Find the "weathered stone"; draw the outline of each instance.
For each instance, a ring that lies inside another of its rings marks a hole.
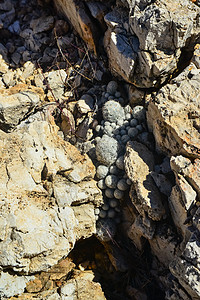
[[[92,271],[84,271],[86,272],[82,272],[77,276],[73,279],[68,280],[68,281],[61,289],[61,300],[70,299],[79,300],[77,299],[84,300],[92,300],[90,299],[104,300],[106,299],[102,290],[100,284],[93,281],[94,275]]]
[[[32,273],[44,270],[55,264],[72,249],[75,242],[83,233],[85,237],[95,232],[94,200],[96,195],[99,200],[98,191],[94,181],[89,181],[96,173],[94,167],[87,156],[82,156],[76,148],[65,141],[57,135],[58,127],[50,125],[45,121],[34,121],[31,123],[24,123],[14,132],[8,134],[1,131],[1,159],[2,157],[0,182],[1,188],[1,205],[0,207],[1,221],[0,265],[5,268],[8,266],[14,270]],[[77,183],[85,179],[87,179],[81,188],[73,196],[73,200],[69,201],[63,205],[60,199],[61,192],[59,190],[53,197],[44,189],[45,183],[50,177],[53,185],[55,179],[55,188],[58,174],[63,174],[65,179],[67,178]],[[80,203],[86,201],[92,204],[85,204],[84,209],[80,210],[76,218],[75,213],[69,205],[76,200]],[[84,219],[89,227],[88,231],[84,233],[85,226]],[[77,225],[79,221],[83,224],[79,229]],[[91,217],[91,222],[88,218],[88,213]],[[74,197],[78,196],[79,200]]]
[[[199,281],[200,273],[199,269],[198,269],[190,263],[179,257],[178,257],[173,261],[171,262],[170,266],[170,270],[175,277],[177,278],[180,283],[184,288],[191,296],[194,299],[198,299],[200,296],[200,285]]]
[[[10,275],[9,273],[5,272],[6,273],[2,272],[0,274],[0,297],[3,299],[10,297],[14,295],[18,295],[23,293],[25,289],[27,282],[34,279],[34,276],[24,276]]]
[[[199,128],[199,118],[200,114],[199,103],[199,88],[200,72],[192,63],[190,66],[185,69],[182,73],[168,84],[161,88],[157,94],[153,97],[148,106],[147,119],[149,128],[153,133],[156,141],[157,149],[169,155],[179,155],[181,154],[188,157],[196,158],[200,157],[199,141],[200,137]],[[191,69],[198,70],[197,74],[191,76]]]
[[[21,84],[19,85],[14,87],[10,89],[3,90],[1,93],[0,104],[0,125],[1,129],[5,130],[15,126],[19,124],[21,120],[25,118],[25,117],[35,106],[39,104],[40,100],[40,96],[37,92],[39,91],[36,87],[34,87]],[[41,95],[42,95],[42,91],[40,91]]]
[[[49,16],[47,17],[41,17],[37,19],[33,19],[30,23],[30,28],[33,30],[34,34],[40,33],[46,31],[47,31],[53,28],[54,23],[54,19],[53,16]]]
[[[75,227],[75,228],[77,239],[85,238],[89,238],[90,237],[94,234],[96,233],[96,221],[94,211],[94,206],[91,204],[83,204],[80,206],[74,206],[73,208],[74,214],[76,218],[77,222],[77,227]]]
[[[176,254],[179,254],[180,250],[178,246],[178,236],[173,233],[167,226],[163,225],[160,224],[157,229],[153,239],[150,239],[149,242],[151,247],[151,251],[166,268],[169,268],[169,265],[174,258]]]
[[[1,54],[0,56],[0,72],[1,74],[5,74],[8,70],[9,66],[8,68],[8,65],[3,58]]]
[[[166,196],[170,196],[172,188],[172,184],[167,178],[165,175],[156,173],[157,172],[151,172],[151,175],[154,180],[156,184],[156,185],[160,191],[162,193],[166,195]]]
[[[61,127],[62,132],[63,130],[64,136],[70,136],[74,134],[75,132],[75,121],[73,115],[68,109],[64,108],[63,108],[61,112],[61,120],[62,118]]]
[[[76,106],[78,110],[81,114],[85,114],[89,112],[93,111],[94,107],[94,100],[90,95],[86,94],[85,94],[77,101]]]
[[[95,46],[96,36],[98,31],[96,27],[91,20],[86,11],[83,3],[81,2],[77,2],[73,0],[63,0],[65,1],[58,0],[54,0],[54,2],[59,11],[63,14],[65,14],[81,37],[88,45],[89,49],[95,52],[96,54],[96,44]]]
[[[139,45],[137,37],[135,36],[128,37],[125,30],[123,29],[123,25],[124,21],[122,16],[124,15],[118,10],[113,11],[115,12],[110,12],[105,16],[105,20],[108,26],[108,29],[105,34],[104,41],[104,46],[106,50],[109,60],[109,64],[111,69],[114,74],[120,76],[128,82],[132,82],[133,75],[137,57],[137,53]]]
[[[99,189],[97,188],[96,183],[94,180],[86,181],[88,180],[82,181],[80,182],[78,186],[76,183],[71,182],[67,179],[57,175],[54,179],[53,182],[53,190],[58,203],[59,207],[65,207],[66,205],[70,206],[71,205],[78,205],[89,202],[93,199],[97,203],[101,204],[101,194]]]
[[[154,159],[152,154],[145,145],[135,142],[129,142],[127,146],[125,157],[125,169],[127,174],[130,179],[134,184],[130,192],[130,196],[134,205],[140,214],[143,215],[145,211],[151,219],[156,220],[160,220],[163,216],[165,212],[161,199],[160,193],[154,183],[153,179],[151,178],[150,171],[153,170],[154,163]],[[134,190],[136,190],[137,198],[131,196]]]

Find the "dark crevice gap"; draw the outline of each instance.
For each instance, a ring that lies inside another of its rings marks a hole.
[[[81,265],[87,265],[86,270],[93,270],[95,276],[94,280],[100,283],[103,291],[107,300],[121,300],[136,299],[129,295],[131,289],[136,289],[135,291],[146,293],[148,300],[165,300],[165,294],[161,289],[156,281],[152,276],[150,272],[152,260],[152,255],[148,241],[145,240],[144,252],[140,253],[135,247],[129,239],[123,237],[121,232],[115,237],[115,241],[101,244],[99,240],[94,236],[88,239],[78,241],[68,257],[75,263],[77,268]],[[126,266],[124,270],[120,272],[120,266],[118,270],[116,270],[111,262],[114,260],[117,264]],[[110,261],[109,255],[111,259]]]

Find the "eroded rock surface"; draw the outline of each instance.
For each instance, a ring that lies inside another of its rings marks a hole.
[[[199,140],[200,136],[199,131],[199,117],[200,113],[199,108],[199,83],[200,77],[199,66],[197,66],[192,62],[182,73],[161,89],[149,103],[147,115],[148,123],[150,130],[152,130],[156,139],[157,149],[166,153],[169,155],[180,154],[193,158],[199,158],[200,153],[199,144]],[[199,49],[198,47],[194,54],[194,61],[199,55]]]
[[[82,156],[76,148],[65,141],[57,135],[58,127],[51,125],[46,121],[41,121],[37,120],[29,124],[22,124],[17,130],[8,134],[1,131],[1,239],[0,246],[1,252],[0,259],[0,263],[3,269],[9,267],[16,271],[22,271],[28,274],[45,270],[55,264],[72,249],[77,239],[90,237],[96,231],[95,222],[94,207],[101,199],[101,195],[92,178],[96,172],[90,160],[86,155]],[[73,207],[76,201],[80,206]],[[65,188],[61,198],[62,188]],[[67,186],[72,185],[69,190]],[[61,189],[58,189],[59,182]],[[82,205],[86,200],[87,204]]]

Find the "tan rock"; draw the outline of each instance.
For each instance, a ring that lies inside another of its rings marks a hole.
[[[136,208],[141,215],[144,215],[145,211],[151,219],[156,220],[160,220],[165,212],[163,205],[162,206],[161,196],[149,172],[153,169],[154,161],[153,156],[146,146],[135,141],[133,142],[129,142],[126,150],[125,159],[125,169],[128,176],[134,184],[130,191],[130,196],[133,203]],[[136,191],[137,197],[134,197],[134,190]]]
[[[80,206],[74,206],[73,209],[75,217],[78,222],[77,221],[76,231],[77,237],[78,239],[83,238],[87,238],[91,237],[95,232],[96,234],[96,221],[94,211],[94,206],[90,204],[84,204]]]
[[[81,37],[87,44],[90,50],[94,51],[95,54],[96,52],[96,46],[95,44],[97,32],[98,32],[95,26],[90,18],[86,12],[84,6],[82,2],[77,2],[74,0],[54,0],[54,2],[58,10],[67,17],[75,29]]]
[[[180,283],[193,299],[199,299],[200,295],[200,284],[198,279],[200,275],[200,273],[199,269],[194,266],[189,262],[179,257],[177,258],[171,262],[170,266],[170,270],[175,277],[178,278],[179,283]]]
[[[75,121],[73,115],[70,111],[65,108],[61,111],[62,124],[61,122],[61,129],[63,132],[65,137],[66,136],[70,136],[74,134],[75,134]]]
[[[10,88],[1,90],[0,103],[0,110],[1,114],[0,121],[0,126],[4,131],[19,124],[20,121],[25,118],[26,115],[37,105],[39,105],[40,100],[43,100],[44,94],[42,90],[33,86],[29,86],[24,84],[19,84]]]
[[[99,283],[92,281],[94,274],[91,272],[86,271],[81,273],[73,279],[68,280],[66,284],[65,285],[61,287],[61,298],[64,299],[68,297],[68,299],[72,299],[76,300],[80,299],[81,300],[89,300],[93,299],[98,300],[104,300],[106,299]]]
[[[200,71],[192,62],[183,72],[168,84],[161,88],[151,100],[148,105],[147,118],[149,129],[153,132],[156,142],[157,149],[169,155],[182,155],[193,158],[199,158],[200,154],[199,139],[200,141],[199,120],[200,113],[199,102],[199,95],[200,89],[199,85],[200,75]]]
[[[81,155],[79,151],[73,146],[65,141],[57,135],[58,127],[54,125],[50,125],[47,121],[40,121],[36,120],[30,123],[22,123],[18,129],[8,134],[2,131],[0,138],[0,154],[1,158],[0,173],[0,182],[1,186],[0,195],[0,230],[1,234],[0,249],[0,265],[4,267],[8,266],[14,270],[28,272],[30,273],[45,270],[54,265],[71,251],[76,241],[82,237],[86,238],[92,235],[96,231],[96,227],[94,212],[94,208],[100,200],[101,194],[93,178],[96,170],[87,155]],[[52,189],[57,182],[59,177],[62,183],[61,188],[65,183],[72,184],[76,193],[70,195],[65,192],[66,199],[65,206],[60,202],[62,192],[57,185],[57,194],[52,195]],[[80,206],[74,208],[70,207],[71,203],[78,201]],[[45,189],[47,185],[45,182],[51,182],[51,188]],[[67,201],[69,196],[71,196],[71,200]],[[83,202],[88,202],[82,207]]]
[[[32,293],[39,292],[42,288],[43,286],[41,280],[40,280],[37,278],[33,280],[28,282],[26,285],[26,288],[27,292]]]

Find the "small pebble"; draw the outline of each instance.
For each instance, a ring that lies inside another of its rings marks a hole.
[[[110,218],[114,218],[116,214],[115,210],[114,209],[110,209],[108,212],[108,217]]]
[[[101,139],[101,137],[97,136],[95,139],[95,141],[96,143],[100,141]]]
[[[118,201],[114,199],[111,199],[110,201],[109,199],[109,203],[110,207],[114,208],[118,206]]]
[[[104,124],[104,126],[110,126],[110,122],[109,121],[105,121]]]
[[[108,173],[108,169],[109,170],[107,166],[103,165],[99,165],[97,168],[96,173],[97,178],[101,179],[105,178]]]
[[[121,126],[123,125],[123,120],[119,119],[117,122],[118,125]]]
[[[145,120],[146,112],[145,108],[142,106],[136,106],[132,109],[132,113],[133,117],[137,119],[141,122],[144,120]]]
[[[127,126],[125,127],[129,126],[129,123],[131,123],[127,120],[124,121],[124,126]]]
[[[131,127],[129,126],[127,126],[126,128],[127,132]]]
[[[116,161],[116,165],[119,169],[124,170],[124,156],[119,156],[121,157],[118,157]]]
[[[106,185],[105,184],[104,179],[102,179],[98,181],[98,184],[97,184],[100,189],[106,189]]]
[[[137,119],[131,119],[130,121],[130,125],[133,127],[137,126],[138,124],[138,123]]]
[[[103,210],[101,210],[99,214],[99,217],[104,218],[106,218],[107,214],[107,212]]]
[[[126,105],[124,109],[125,114],[132,112],[131,111],[131,106],[130,105]]]
[[[114,196],[114,190],[110,189],[111,188],[106,188],[105,193],[106,197],[111,198],[115,197]]]
[[[109,205],[105,203],[104,205],[103,203],[102,209],[106,211],[109,210]]]
[[[104,133],[110,136],[112,136],[113,132],[113,128],[110,126],[105,126],[104,129]]]
[[[114,197],[119,200],[123,198],[124,194],[124,192],[118,189],[115,189],[114,193]]]
[[[128,188],[129,187],[126,182],[126,179],[120,179],[117,184],[117,188],[121,191],[126,191]]]
[[[113,175],[108,175],[107,177],[106,175],[105,182],[105,183],[108,188],[115,189],[117,185],[118,180],[117,176]]]
[[[116,128],[116,123],[113,122],[113,124],[112,122],[110,126],[114,129]]]
[[[130,120],[131,118],[131,114],[129,113],[128,112],[125,116],[126,121],[127,120]]]

